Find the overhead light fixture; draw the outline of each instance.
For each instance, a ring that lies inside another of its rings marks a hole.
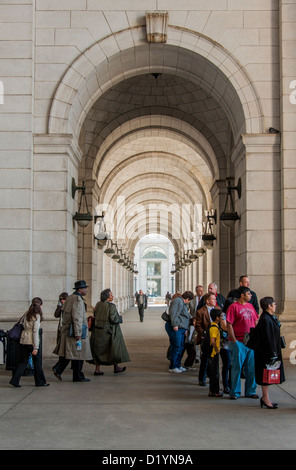
[[[101,215],[95,215],[94,218],[95,225],[94,226],[94,236],[98,241],[98,246],[101,247],[105,246],[110,238],[106,230],[106,225],[104,220],[105,212],[103,211]]]
[[[78,190],[82,191],[81,192],[78,210],[73,217],[73,221],[74,219],[80,227],[84,228],[89,225],[89,224],[93,219],[93,218],[88,208],[87,200],[85,192],[86,188],[83,180],[82,186],[77,186],[74,178],[72,178],[72,197],[74,200],[77,189]],[[87,212],[81,212],[81,208],[83,205],[83,201],[86,208]]]
[[[109,257],[112,257],[112,259],[114,254],[115,256],[115,251],[112,247],[112,246],[116,246],[117,244],[115,241],[113,244],[111,240],[109,240],[110,241],[109,245],[110,246],[105,249],[104,254],[105,254]],[[107,244],[108,244],[108,240],[107,240]]]
[[[192,261],[187,251],[185,254],[184,252],[184,261],[186,265],[187,266],[191,264],[192,262]]]
[[[206,219],[205,227],[205,231],[203,235],[202,234],[202,239],[207,249],[211,249],[213,248],[213,244],[216,239],[216,238],[213,233],[212,228],[213,225],[212,220],[213,219],[216,225],[217,221],[217,211],[215,210],[210,216],[210,212],[207,212]]]
[[[241,219],[240,218],[235,210],[234,203],[232,195],[232,191],[237,191],[239,200],[241,197],[241,178],[239,178],[238,181],[237,186],[231,187],[230,180],[228,180],[227,191],[227,196],[224,211],[220,214],[220,219],[224,226],[229,228],[233,226],[237,220]]]
[[[192,261],[190,262],[194,262],[197,258],[197,255],[192,251],[194,250],[189,250],[190,254],[189,255],[189,259]]]
[[[201,246],[200,248],[198,248],[195,252],[198,258],[199,258],[205,254],[206,253],[206,249],[205,251]]]

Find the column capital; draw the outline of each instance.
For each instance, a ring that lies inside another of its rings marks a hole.
[[[83,155],[81,150],[76,139],[70,134],[34,134],[33,138],[34,152],[40,154],[63,154],[67,153],[70,157],[73,163],[77,168],[82,160]]]
[[[263,134],[242,134],[241,139],[242,137],[242,142],[245,146],[247,151],[254,153],[269,153],[272,151],[280,151],[280,143],[281,139],[280,134],[265,133]]]

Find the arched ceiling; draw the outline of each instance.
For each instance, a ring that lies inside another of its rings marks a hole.
[[[233,136],[229,120],[221,104],[205,87],[181,76],[166,72],[159,74],[149,74],[137,75],[122,81],[108,89],[94,104],[85,118],[80,135],[80,146],[84,155],[85,174],[96,180],[100,195],[98,203],[108,205],[113,225],[122,232],[129,241],[130,247],[134,247],[139,237],[156,230],[171,239],[178,234],[181,246],[184,240],[190,236],[191,231],[197,232],[198,228],[194,224],[194,206],[201,206],[206,210],[212,209],[212,203],[210,190],[216,179],[225,178],[229,164],[227,157],[233,144]],[[190,205],[189,226],[184,230],[183,221],[177,223],[178,229],[174,228],[176,221],[173,216],[167,216],[175,205],[183,206]],[[151,206],[158,208],[156,220],[151,220]],[[123,206],[125,211],[123,220]]]

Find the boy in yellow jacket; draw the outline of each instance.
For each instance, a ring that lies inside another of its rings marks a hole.
[[[209,370],[210,383],[209,396],[212,397],[222,397],[223,395],[219,389],[219,364],[220,342],[220,332],[219,325],[222,313],[221,310],[216,309],[212,309],[210,314],[212,321],[209,330],[210,338],[211,354],[210,354],[208,370]]]

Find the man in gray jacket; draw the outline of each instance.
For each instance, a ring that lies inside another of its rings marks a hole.
[[[182,294],[171,301],[169,309],[169,313],[170,321],[167,321],[165,327],[170,340],[170,361],[169,372],[176,373],[180,373],[186,370],[181,365],[181,358],[184,347],[185,335],[187,334],[189,327],[189,322],[190,316],[187,304],[193,299],[193,294],[191,291],[187,291]]]
[[[88,330],[87,326],[86,307],[83,296],[87,293],[87,286],[84,280],[75,282],[75,292],[68,297],[62,308],[63,316],[63,320],[61,332],[61,340],[58,349],[54,351],[59,357],[59,362],[55,365],[54,372],[56,377],[60,379],[63,371],[72,360],[73,382],[87,382],[90,380],[85,378],[82,369],[84,360],[92,360]]]

